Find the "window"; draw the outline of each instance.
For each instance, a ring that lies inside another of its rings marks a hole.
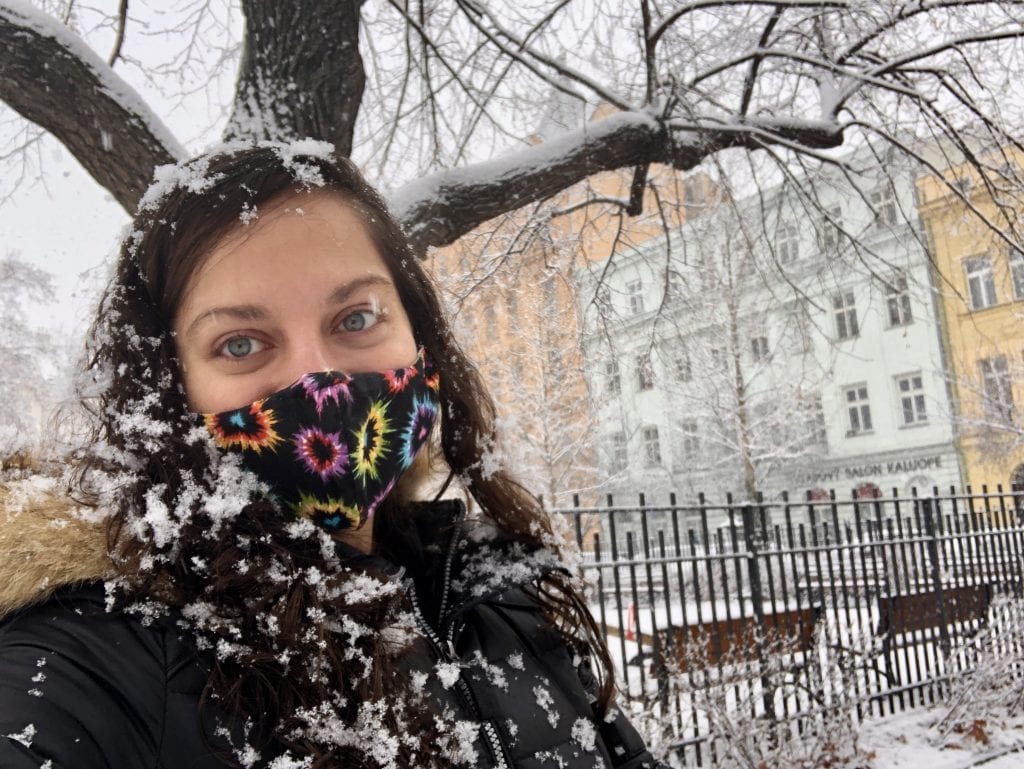
[[[719,347],[712,347],[710,350],[712,369],[726,373],[728,372],[728,359],[725,348]]]
[[[904,274],[895,275],[885,287],[889,327],[901,326],[910,324],[913,319],[907,278]]]
[[[848,411],[849,423],[848,436],[852,436],[870,432],[872,428],[871,414],[868,399],[868,392],[866,383],[845,388],[845,399]]]
[[[768,338],[764,336],[753,337],[751,341],[752,355],[755,362],[760,361],[767,358],[769,355]]]
[[[594,300],[599,313],[603,315],[611,311],[612,305],[610,291],[608,284],[601,284],[596,292]]]
[[[484,307],[485,322],[488,336],[492,339],[497,336],[497,322],[495,304],[493,303],[486,303]]]
[[[977,256],[964,261],[967,278],[968,290],[972,310],[981,310],[993,306],[997,303],[991,260],[985,256]]]
[[[1012,422],[1014,405],[1011,379],[1006,356],[1000,355],[979,360],[979,366],[982,379],[982,384],[984,399],[984,411],[987,419],[1002,424],[1008,424]]]
[[[639,390],[643,391],[652,389],[654,385],[654,375],[652,362],[650,353],[649,352],[636,356],[636,370]]]
[[[1024,252],[1015,248],[1011,250],[1009,258],[1011,277],[1014,293],[1014,298],[1018,300],[1024,300]]]
[[[646,466],[651,467],[661,465],[661,457],[659,435],[657,426],[644,427],[642,432]]]
[[[896,224],[898,220],[898,210],[893,189],[887,185],[871,193],[869,197],[871,206],[874,213],[876,226],[891,226]]]
[[[688,349],[685,347],[680,347],[675,350],[673,358],[673,366],[676,379],[681,382],[688,382],[692,381],[692,363]]]
[[[827,429],[822,400],[820,395],[810,399],[809,402],[805,402],[803,411],[805,434],[812,445],[824,448],[827,444]]]
[[[626,287],[628,297],[630,313],[634,315],[640,314],[644,312],[644,307],[642,291],[642,281],[636,280],[628,283]]]
[[[818,240],[821,250],[827,252],[837,250],[839,243],[840,231],[843,225],[842,220],[842,208],[839,204],[826,208],[819,223],[818,232]]]
[[[605,363],[605,389],[608,394],[616,395],[621,392],[621,381],[618,360],[612,360]]]
[[[705,185],[701,176],[691,175],[686,175],[683,181],[684,203],[688,206],[693,206],[702,205],[706,202],[704,191]]]
[[[611,435],[611,472],[622,472],[628,469],[628,455],[627,442],[625,433],[620,431]]]
[[[701,449],[700,444],[700,438],[698,432],[698,425],[696,420],[685,420],[680,423],[681,438],[680,445],[681,458],[684,462],[691,463],[695,462],[699,458]]]
[[[858,336],[859,330],[853,291],[846,291],[833,296],[833,304],[837,335],[837,339],[848,339]]]
[[[799,255],[799,229],[795,224],[789,223],[785,223],[779,226],[777,242],[777,254],[779,263],[784,265],[791,263],[797,259]]]
[[[667,274],[667,284],[666,289],[668,298],[673,299],[683,297],[683,292],[684,284],[682,276],[674,270],[669,270]]]
[[[954,188],[965,197],[968,197],[974,186],[974,182],[973,178],[967,175],[963,175],[954,178],[951,183]]]
[[[915,373],[896,377],[897,392],[901,411],[901,419],[904,426],[916,425],[927,422],[927,414],[921,373]]]

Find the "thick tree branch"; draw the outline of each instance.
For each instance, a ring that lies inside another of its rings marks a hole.
[[[0,2],[0,89],[0,98],[24,117],[57,137],[97,182],[107,189],[129,213],[151,181],[154,167],[184,157],[184,150],[130,86],[118,77],[80,38],[58,22],[25,3]]]
[[[720,150],[730,147],[758,148],[774,142],[824,149],[842,144],[842,131],[834,124],[747,120],[731,124],[707,124],[670,130],[648,113],[623,111],[553,139],[494,160],[429,175],[400,189],[390,204],[418,250],[447,245],[491,218],[553,195],[598,172],[659,162],[683,170],[690,169]]]
[[[329,3],[312,0],[244,0],[245,38],[233,111],[226,133],[226,139],[277,140],[311,137],[333,143],[341,155],[351,155],[354,129],[365,85],[365,71],[359,49],[360,0],[339,0]]]

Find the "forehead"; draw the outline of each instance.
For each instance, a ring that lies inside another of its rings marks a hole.
[[[366,215],[340,195],[327,192],[302,193],[289,191],[271,198],[220,238],[202,257],[185,290],[180,313],[185,315],[190,310],[203,311],[195,304],[224,300],[267,301],[297,293],[309,299],[319,287],[329,291],[338,283],[372,275],[391,277],[389,268],[366,223]]]

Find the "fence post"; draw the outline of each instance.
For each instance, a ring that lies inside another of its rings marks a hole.
[[[933,499],[924,498],[917,500],[922,508],[927,539],[928,555],[930,563],[930,575],[937,599],[940,623],[940,635],[943,655],[947,658],[951,650],[951,646],[945,611],[944,596],[940,567],[938,533],[934,520]]]
[[[766,668],[767,656],[766,652],[767,636],[759,561],[759,549],[755,529],[754,507],[750,503],[743,505],[742,514],[745,546],[747,551],[748,581],[750,586],[752,607],[759,631],[758,646],[758,663],[761,673],[762,695],[766,718],[772,723],[776,722],[774,705],[775,693],[771,681],[771,677]]]

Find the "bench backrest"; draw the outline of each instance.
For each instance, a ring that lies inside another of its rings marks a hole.
[[[931,591],[879,597],[879,636],[887,633],[898,634],[924,630],[950,624],[985,620],[992,597],[992,586],[987,584],[943,588],[941,592]]]
[[[720,663],[732,663],[756,660],[762,654],[806,652],[813,648],[816,624],[821,614],[821,606],[765,614],[765,632],[762,640],[759,623],[755,617],[747,616],[673,628],[659,634],[663,650],[683,672],[691,666],[696,669]]]

